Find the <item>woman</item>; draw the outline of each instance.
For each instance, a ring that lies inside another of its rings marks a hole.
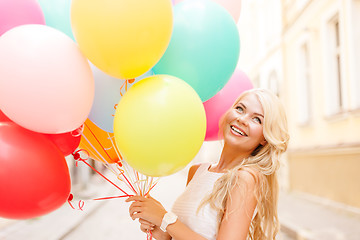
[[[184,192],[176,201],[171,212],[167,212],[159,202],[152,198],[138,196],[130,197],[127,201],[133,201],[129,209],[130,215],[133,219],[139,218],[141,230],[145,232],[151,230],[155,239],[198,240],[204,240],[275,239],[279,226],[277,211],[278,190],[277,173],[280,155],[286,151],[289,138],[285,112],[282,105],[277,97],[269,91],[264,89],[252,89],[241,94],[230,109],[224,114],[219,124],[224,143],[220,159],[216,165],[206,164],[195,165],[190,168],[188,176],[187,186]]]

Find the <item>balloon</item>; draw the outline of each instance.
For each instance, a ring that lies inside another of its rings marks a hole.
[[[85,121],[90,111],[94,96],[94,82],[91,70],[86,58],[82,54],[76,44],[65,34],[53,28],[42,25],[24,25],[11,29],[0,37],[0,108],[9,118],[19,125],[33,131],[52,134],[70,132],[82,125]]]
[[[65,157],[71,154],[78,146],[80,142],[81,136],[81,134],[76,130],[71,132],[67,133],[59,134],[42,134],[45,136],[51,141],[61,150]],[[0,110],[0,123],[3,122],[13,122]]]
[[[90,1],[86,0],[73,0],[71,7],[71,22],[73,31],[75,38],[83,52],[92,63],[100,69],[111,76],[122,79],[129,79],[137,77],[150,70],[159,60],[164,53],[169,43],[171,37],[173,21],[172,10],[172,3],[168,0],[159,0],[155,1],[143,0],[94,0]]]
[[[122,96],[127,90],[130,87],[135,83],[146,77],[153,75],[153,73],[151,70],[140,76],[134,79],[124,80],[117,79],[110,76],[94,66],[95,65],[90,64],[93,72],[95,83],[95,95],[93,104],[88,118],[104,131],[113,133],[113,120],[117,103],[118,103]]]
[[[156,75],[146,78],[135,84],[128,90],[120,101],[115,114],[114,123],[114,135],[117,146],[126,162],[140,173],[151,176],[162,176],[169,175],[178,171],[187,165],[195,156],[199,150],[203,142],[206,129],[206,117],[202,102],[194,90],[187,84],[183,81],[175,77],[166,75]]]
[[[88,118],[84,124],[83,131],[79,147],[81,149],[86,150],[90,157],[101,162],[108,163],[117,163],[121,159],[121,155],[117,151],[114,146],[115,146],[115,142],[113,139],[113,133],[109,133],[102,130],[98,127],[92,122]]]
[[[212,1],[216,2],[224,7],[231,15],[235,21],[236,23],[239,19],[241,7],[241,0],[214,0]],[[173,4],[176,4],[181,2],[185,0],[173,0]]]
[[[64,156],[67,156],[74,152],[79,145],[81,138],[81,134],[77,131],[79,130],[74,130],[74,131],[66,133],[58,134],[43,134],[51,141],[60,149]]]
[[[74,40],[74,37],[72,32],[70,20],[70,16],[71,0],[38,0],[38,1],[45,16],[45,19],[46,25],[52,27],[61,31],[67,35]]]
[[[40,7],[40,6],[36,0],[0,0],[0,36],[7,31],[17,26],[28,24],[45,24],[45,20],[44,15]]]
[[[207,123],[207,127],[205,139],[207,141],[219,140],[219,121],[223,114],[230,108],[241,93],[245,91],[253,88],[251,81],[246,75],[245,73],[238,69],[237,68],[229,81],[222,90],[221,90],[213,97],[207,101],[203,103],[205,108]]]
[[[231,76],[238,62],[240,45],[239,35],[236,24],[228,12],[219,5],[209,0],[188,0],[174,6],[174,29],[168,49],[160,60],[153,69],[155,74],[168,74],[178,77],[191,85],[199,95],[202,101],[206,101],[216,94],[224,86]]]
[[[11,122],[11,121],[0,109],[0,122]]]
[[[11,122],[4,122],[0,124],[0,188],[0,217],[16,219],[26,219],[40,216],[55,210],[64,204],[67,200],[70,193],[71,184],[68,166],[64,157],[59,149],[43,135],[23,128]]]

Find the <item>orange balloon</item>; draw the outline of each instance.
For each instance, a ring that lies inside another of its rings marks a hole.
[[[115,163],[119,162],[122,158],[120,154],[117,150],[115,144],[113,133],[106,132],[98,127],[91,121],[87,119],[84,124],[81,140],[79,146],[80,149],[84,149],[88,152],[90,157],[96,160],[106,163]]]

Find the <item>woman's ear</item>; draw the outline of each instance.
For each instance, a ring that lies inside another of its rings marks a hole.
[[[264,140],[260,142],[260,145],[264,146],[268,143],[267,142],[265,138]]]

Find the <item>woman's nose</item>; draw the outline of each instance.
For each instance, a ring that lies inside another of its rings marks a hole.
[[[248,119],[246,114],[240,114],[237,119],[237,121],[245,125],[248,125]]]

